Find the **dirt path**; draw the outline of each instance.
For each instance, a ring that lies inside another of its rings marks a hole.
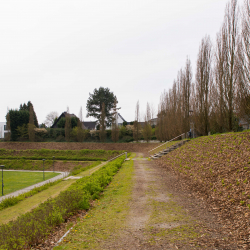
[[[130,210],[125,227],[118,235],[115,239],[103,242],[101,249],[170,249],[227,249],[238,249],[233,246],[224,245],[224,240],[228,237],[219,231],[221,227],[216,221],[214,217],[207,211],[206,206],[203,202],[198,201],[188,193],[184,191],[179,191],[174,188],[177,180],[176,177],[163,173],[161,169],[152,161],[142,158],[142,154],[137,154],[137,158],[134,159],[134,166],[135,170],[133,191],[132,195],[132,199],[130,203]]]

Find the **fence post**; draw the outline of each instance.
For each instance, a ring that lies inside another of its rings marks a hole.
[[[44,169],[44,163],[45,159],[43,159],[43,180],[45,180]]]
[[[4,165],[2,165],[0,166],[2,169],[2,197],[3,195],[3,190],[4,186],[3,179],[3,171]]]
[[[53,173],[54,171],[54,166],[55,156],[53,156]]]

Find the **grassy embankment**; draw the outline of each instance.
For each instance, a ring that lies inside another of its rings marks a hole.
[[[182,177],[179,185],[188,186],[192,189],[197,192],[198,196],[205,198],[224,223],[224,226],[242,246],[249,244],[250,228],[250,155],[250,132],[243,132],[239,133],[231,133],[211,136],[201,137],[191,141],[184,146],[172,152],[159,160],[166,169],[170,169]]]

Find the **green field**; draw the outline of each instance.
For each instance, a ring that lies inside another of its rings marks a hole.
[[[8,194],[13,192],[27,187],[43,181],[43,172],[29,172],[9,171],[4,171],[3,173],[4,191],[4,195]],[[57,173],[49,172],[45,172],[45,180],[47,180],[56,176],[60,174]],[[0,177],[1,182],[0,184],[2,187],[2,171]],[[1,193],[0,193],[2,196],[2,188],[0,187],[1,189]]]

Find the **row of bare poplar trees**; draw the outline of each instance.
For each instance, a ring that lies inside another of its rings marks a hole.
[[[196,63],[196,72],[193,78],[191,63],[189,59],[187,59],[185,68],[181,69],[173,83],[172,88],[162,93],[160,100],[158,115],[158,123],[156,133],[158,139],[164,141],[175,137],[190,130],[190,124],[194,125],[195,130],[197,135],[207,135],[210,131],[213,133],[237,130],[239,125],[239,120],[249,122],[250,118],[250,0],[246,0],[242,6],[238,5],[237,0],[232,0],[226,5],[224,20],[219,32],[217,34],[216,41],[213,45],[209,36],[204,37],[201,42]]]

